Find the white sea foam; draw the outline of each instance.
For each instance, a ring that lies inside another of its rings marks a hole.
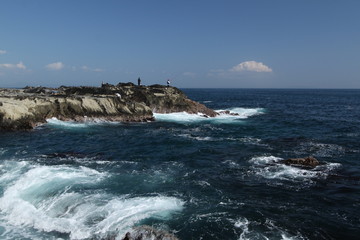
[[[241,165],[232,160],[226,160],[221,163],[228,165],[230,168],[240,168]]]
[[[0,164],[0,184],[3,188],[5,187],[13,181],[23,174],[23,172],[27,170],[28,168],[28,163],[24,161],[17,162],[13,161],[5,161]]]
[[[182,123],[195,122],[208,120],[201,114],[191,114],[184,112],[178,112],[176,113],[170,113],[164,114],[158,113],[154,113],[154,116],[157,121],[170,122],[178,122]]]
[[[72,121],[63,121],[56,119],[58,118],[52,117],[54,118],[48,119],[46,120],[49,125],[62,127],[71,128],[84,128],[88,126],[87,123],[83,123]]]
[[[98,238],[105,237],[109,234],[115,233],[122,236],[135,225],[141,221],[150,218],[166,219],[175,211],[180,211],[183,207],[184,202],[174,197],[156,196],[132,197],[128,195],[119,196],[87,190],[93,188],[109,175],[106,173],[102,173],[86,167],[53,166],[30,165],[26,162],[18,162],[14,164],[10,162],[2,162],[1,167],[10,171],[2,172],[1,179],[8,183],[0,200],[1,223],[8,228],[6,232],[14,232],[21,236],[27,236],[29,232],[36,230],[42,232],[48,232],[55,231],[69,234],[71,239],[84,239],[93,237]]]
[[[232,123],[236,123],[240,121],[238,120],[246,119],[252,116],[258,115],[264,113],[264,109],[260,108],[230,108],[232,109],[218,110],[216,111],[220,114],[218,116],[211,118],[206,117],[202,114],[190,114],[185,112],[171,113],[166,114],[154,113],[154,116],[157,121],[170,122],[185,123],[200,122],[217,123],[221,124]],[[223,113],[229,110],[230,114]]]
[[[235,226],[236,228],[240,228],[242,231],[241,236],[240,234],[239,240],[242,240],[247,239],[246,236],[248,233],[249,235],[249,223],[251,223],[247,220],[249,219],[243,218],[238,219],[235,223]]]
[[[269,164],[277,162],[280,160],[281,160],[283,159],[278,157],[272,156],[258,156],[260,157],[255,157],[249,160],[249,162],[257,165]]]
[[[207,182],[202,180],[203,181],[197,181],[195,182],[196,184],[201,186],[202,187],[210,187],[211,185],[211,184]]]
[[[266,111],[262,108],[228,108],[230,109],[216,110],[216,112],[221,113],[223,113],[220,115],[224,115],[227,116],[229,115],[221,112],[230,111],[231,114],[239,114],[233,117],[244,119],[245,119],[249,117],[261,114],[262,114]]]
[[[214,138],[210,137],[205,137],[195,136],[191,134],[180,134],[177,136],[181,137],[195,140],[200,141],[214,141]]]
[[[301,235],[297,236],[292,236],[282,229],[278,227],[272,222],[270,220],[270,224],[269,225],[269,220],[267,220],[264,226],[268,228],[269,231],[265,231],[268,233],[260,233],[254,229],[258,227],[259,223],[257,222],[250,221],[246,218],[244,217],[240,217],[234,224],[235,228],[241,229],[241,234],[240,232],[239,240],[265,239],[274,239],[293,240],[297,240],[304,239]]]
[[[306,181],[306,180],[310,181],[315,178],[322,178],[326,177],[334,170],[338,168],[342,164],[336,163],[327,163],[323,165],[320,165],[312,169],[307,169],[301,168],[294,166],[282,164],[278,162],[283,159],[278,157],[272,156],[260,156],[258,157],[254,157],[248,161],[253,165],[251,168],[256,175],[263,177],[267,179],[274,179],[295,181],[297,180]]]
[[[90,126],[98,125],[111,124],[120,124],[117,122],[111,122],[98,119],[92,119],[84,122],[68,121],[63,121],[54,117],[50,119],[48,119],[46,120],[49,125],[57,127],[68,128],[86,128]]]
[[[0,156],[4,154],[7,150],[2,148],[0,148]]]
[[[238,141],[245,143],[259,145],[264,145],[266,144],[261,144],[261,142],[262,140],[257,138],[251,137],[244,137],[242,138],[227,138],[227,140]]]

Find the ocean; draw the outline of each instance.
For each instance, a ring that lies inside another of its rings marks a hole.
[[[184,113],[155,114],[156,121],[148,123],[66,122],[53,119],[31,131],[0,133],[0,239],[99,239],[122,238],[135,227],[145,225],[174,234],[181,240],[204,239],[359,239],[360,233],[360,90],[270,89],[182,89],[190,98],[218,111],[228,110],[235,115],[223,114],[213,119]],[[314,168],[302,168],[280,164],[282,159],[312,156],[318,159],[322,164]]]

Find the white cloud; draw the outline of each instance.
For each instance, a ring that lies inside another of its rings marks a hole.
[[[5,64],[0,64],[0,68],[11,69],[20,69],[25,70],[26,68],[26,66],[21,62],[20,62],[16,64],[4,63]]]
[[[54,62],[56,63],[51,63],[47,65],[46,66],[47,69],[50,70],[59,70],[63,69],[65,65],[61,62]]]
[[[105,70],[98,68],[91,68],[85,65],[81,67],[82,70],[87,71],[99,72],[103,72]]]
[[[261,62],[251,61],[245,61],[247,62],[243,62],[235,66],[228,71],[233,72],[241,72],[245,71],[262,72],[272,72],[272,69]]]
[[[7,52],[8,51],[2,50],[0,48],[0,55],[6,54]]]
[[[81,69],[85,71],[89,71],[89,67],[88,67],[84,65],[84,66],[81,67]]]
[[[186,76],[191,77],[195,77],[196,75],[196,73],[190,72],[184,72],[183,75]]]
[[[26,69],[26,67],[22,62],[18,62],[20,63],[16,64],[16,68],[21,69]]]

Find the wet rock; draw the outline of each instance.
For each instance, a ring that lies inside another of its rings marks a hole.
[[[292,158],[280,161],[282,163],[286,165],[297,165],[307,167],[315,167],[321,164],[320,163],[316,158],[315,158],[311,156],[303,158]]]
[[[128,232],[122,240],[179,240],[176,236],[164,230],[160,230],[153,228],[154,227],[143,225],[145,226],[141,226],[134,228],[133,232]]]
[[[233,113],[228,110],[224,110],[226,111],[220,111],[219,114],[224,114],[234,116],[239,116],[239,114],[237,113]]]

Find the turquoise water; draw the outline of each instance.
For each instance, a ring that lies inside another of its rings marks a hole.
[[[99,122],[75,123],[49,119],[47,123],[30,132],[0,132],[0,239],[100,239],[115,235],[120,239],[135,226],[148,225],[171,232],[181,239],[358,239],[360,229],[360,90],[271,90],[237,89],[182,89],[189,97],[217,110],[229,110],[238,116],[223,115],[212,119],[183,113],[155,114],[157,122],[128,124]],[[280,160],[292,157],[304,157],[310,155],[318,158],[323,164],[313,169],[300,168],[278,164]]]

